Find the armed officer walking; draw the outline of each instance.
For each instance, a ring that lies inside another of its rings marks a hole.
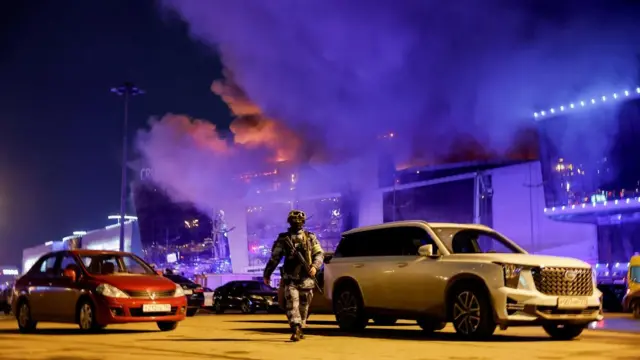
[[[279,234],[273,245],[271,257],[265,268],[263,277],[266,285],[270,285],[270,277],[284,256],[281,282],[283,282],[286,305],[286,314],[293,333],[290,340],[297,341],[304,338],[302,329],[306,324],[309,309],[313,296],[313,290],[317,285],[315,276],[322,266],[324,259],[324,253],[315,235],[305,230],[306,214],[299,210],[293,210],[288,215],[287,221],[290,227],[287,232]]]

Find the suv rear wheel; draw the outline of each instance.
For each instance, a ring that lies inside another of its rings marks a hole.
[[[471,286],[463,285],[454,289],[448,305],[451,309],[452,321],[457,334],[468,340],[475,340],[484,339],[492,336],[496,329],[496,325],[490,299],[485,290],[478,286]]]
[[[570,340],[575,338],[579,336],[583,331],[586,325],[564,325],[551,324],[547,325],[543,325],[543,328],[548,335],[554,339],[559,340]]]
[[[366,327],[368,320],[365,314],[362,297],[358,289],[352,285],[345,285],[337,289],[334,295],[334,312],[338,323],[341,330],[351,332],[361,331]]]

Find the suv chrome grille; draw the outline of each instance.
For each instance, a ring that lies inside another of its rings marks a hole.
[[[130,297],[135,298],[153,299],[162,298],[173,297],[175,292],[175,290],[169,290],[167,291],[125,291]]]
[[[593,293],[593,288],[592,269],[576,268],[545,267],[532,269],[532,273],[536,289],[543,294],[562,296],[591,296]]]

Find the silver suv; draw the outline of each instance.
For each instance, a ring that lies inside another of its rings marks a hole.
[[[589,264],[573,258],[531,255],[515,243],[489,227],[471,224],[428,223],[423,221],[403,221],[354,229],[344,233],[333,258],[325,266],[325,283],[326,295],[331,302],[340,328],[346,331],[358,331],[364,329],[370,319],[379,324],[392,324],[398,319],[414,319],[425,332],[442,330],[447,322],[452,322],[457,333],[467,339],[481,339],[491,336],[498,326],[503,330],[510,326],[542,326],[551,337],[568,340],[579,336],[589,323],[602,319],[601,294],[596,288],[594,275]]]

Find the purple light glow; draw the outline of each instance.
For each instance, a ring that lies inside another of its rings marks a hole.
[[[611,98],[615,100],[620,99],[629,99],[640,98],[640,87],[636,87],[635,94],[627,90],[624,91],[624,97],[619,97],[617,93],[612,94]],[[548,113],[545,111],[536,112],[533,114],[535,119],[542,120],[540,119],[544,117],[546,119],[558,114],[555,108],[551,108]],[[598,101],[594,98],[590,99],[590,104],[595,105],[602,103],[606,103],[608,99],[607,95],[600,96],[600,101]],[[564,105],[559,107],[560,113],[565,112],[566,108]],[[583,100],[578,103],[584,108],[587,103]],[[569,109],[575,109],[574,102],[569,105]]]

